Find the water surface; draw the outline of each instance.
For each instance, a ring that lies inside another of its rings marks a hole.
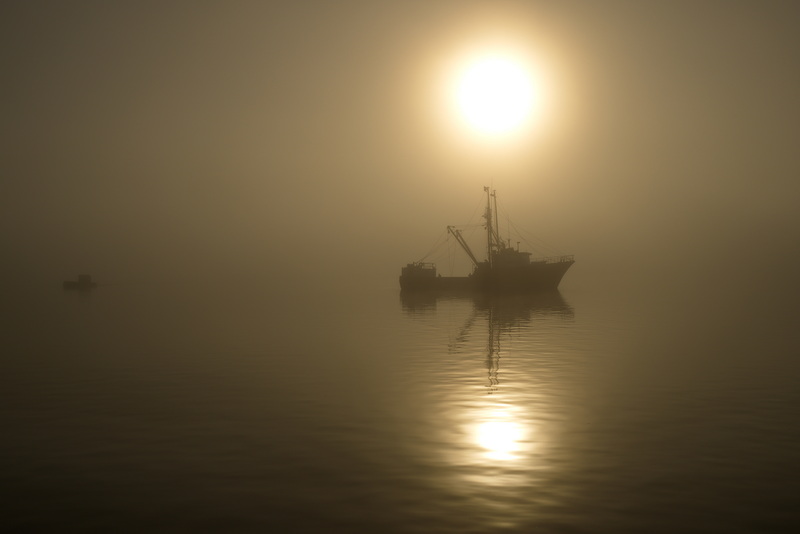
[[[10,295],[3,339],[2,466],[4,486],[13,490],[6,502],[8,522],[17,530],[256,532],[272,531],[411,532],[780,532],[800,524],[795,511],[800,485],[790,474],[800,464],[799,393],[792,306],[776,306],[770,296],[739,302],[690,291],[662,293],[578,288],[533,298],[402,298],[394,285],[380,283],[351,289],[290,291],[247,285],[180,284],[104,286],[89,294],[62,292],[56,284]]]

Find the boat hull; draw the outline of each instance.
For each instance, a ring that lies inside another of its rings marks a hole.
[[[403,292],[425,292],[456,293],[479,292],[514,294],[532,293],[557,289],[564,275],[575,261],[571,259],[561,261],[533,262],[529,264],[505,269],[492,269],[485,265],[480,266],[468,277],[454,277],[432,276],[428,273],[417,272],[411,269],[400,275],[400,287]]]

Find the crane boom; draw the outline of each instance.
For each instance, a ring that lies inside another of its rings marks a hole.
[[[451,226],[447,226],[448,232],[452,234],[455,238],[459,244],[465,251],[475,266],[478,266],[479,262],[467,243],[466,242],[461,234],[461,231]]]

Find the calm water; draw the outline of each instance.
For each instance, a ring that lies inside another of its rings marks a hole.
[[[662,293],[571,288],[567,279],[560,294],[527,299],[402,299],[393,283],[348,290],[303,292],[208,285],[121,285],[101,287],[90,296],[31,286],[6,298],[2,358],[2,479],[6,490],[4,523],[19,531],[402,532],[778,532],[799,526],[800,395],[795,305],[786,297],[666,291]]]

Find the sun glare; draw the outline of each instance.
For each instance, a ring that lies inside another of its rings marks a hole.
[[[452,96],[458,116],[471,128],[481,134],[496,135],[514,132],[527,125],[536,114],[541,104],[541,89],[531,68],[522,60],[510,54],[490,53],[472,57],[462,63],[455,76]]]
[[[515,454],[519,451],[522,434],[521,428],[513,422],[507,421],[492,421],[481,424],[477,429],[477,439],[478,443],[485,451],[487,457],[500,460],[506,460],[515,458]]]

